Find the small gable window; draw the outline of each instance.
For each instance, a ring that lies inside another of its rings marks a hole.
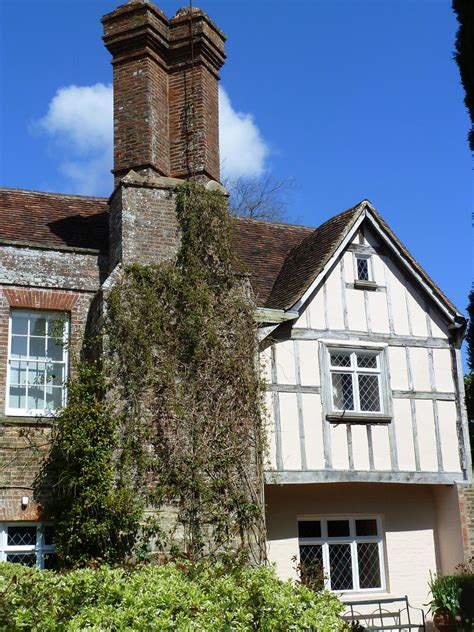
[[[356,272],[358,281],[372,281],[371,258],[370,256],[357,254],[356,257]]]

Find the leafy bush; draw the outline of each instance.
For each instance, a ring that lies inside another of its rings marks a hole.
[[[194,562],[168,562],[162,565],[144,565],[129,569],[104,567],[80,569],[61,574],[51,571],[40,571],[0,562],[0,628],[12,632],[23,630],[34,632],[125,631],[129,630],[150,631],[169,630],[186,631],[258,631],[263,632],[316,630],[320,632],[341,632],[344,628],[339,615],[343,605],[329,592],[316,593],[301,585],[277,579],[274,569],[262,566],[254,568],[239,567],[229,570],[219,563]]]
[[[434,613],[439,610],[445,610],[449,612],[454,619],[460,623],[460,629],[471,630],[474,623],[474,571],[471,565],[460,565],[457,569],[458,573],[451,575],[435,575],[431,577],[430,584],[430,590],[432,595],[432,599],[430,603],[430,610]]]

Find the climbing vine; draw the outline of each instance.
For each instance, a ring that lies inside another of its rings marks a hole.
[[[56,449],[62,468],[61,498],[69,498],[57,515],[59,551],[81,560],[79,553],[87,538],[89,558],[120,558],[139,548],[139,530],[146,550],[149,546],[167,552],[184,551],[195,558],[239,550],[263,558],[262,458],[264,440],[262,426],[262,387],[256,366],[256,335],[250,290],[232,250],[230,221],[225,196],[189,182],[176,190],[176,209],[181,232],[181,244],[175,259],[152,266],[133,265],[125,268],[107,297],[104,348],[100,371],[88,361],[71,388],[68,405],[58,417]]]

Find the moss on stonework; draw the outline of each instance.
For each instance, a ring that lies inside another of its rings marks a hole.
[[[264,445],[262,387],[256,366],[256,335],[251,297],[238,269],[231,244],[230,220],[224,195],[190,182],[176,189],[176,210],[181,233],[181,244],[175,259],[154,266],[128,265],[106,299],[105,351],[100,367],[85,362],[71,386],[68,406],[57,416],[54,453],[61,474],[56,489],[56,518],[58,525],[58,549],[65,563],[73,563],[96,559],[118,560],[147,550],[149,541],[165,552],[184,552],[196,558],[224,553],[245,552],[262,559],[264,548],[262,493],[262,457]],[[144,507],[157,510],[144,522]],[[160,511],[167,514],[167,520],[160,519]]]

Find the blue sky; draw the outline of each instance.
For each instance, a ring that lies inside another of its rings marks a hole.
[[[288,218],[312,226],[368,197],[410,250],[460,309],[464,310],[471,281],[470,157],[466,138],[469,124],[456,65],[451,57],[457,24],[449,0],[248,0],[201,0],[200,5],[228,35],[228,60],[221,73],[226,96],[225,142],[231,174],[266,173],[295,182],[289,198]],[[43,190],[107,194],[111,191],[109,102],[111,75],[109,56],[102,43],[100,17],[119,3],[112,0],[0,0],[0,82],[1,106],[0,185]],[[183,2],[156,1],[167,14],[172,16]]]

